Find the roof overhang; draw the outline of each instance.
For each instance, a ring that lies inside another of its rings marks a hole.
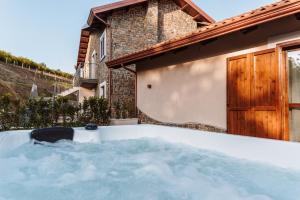
[[[100,17],[100,22],[102,19],[102,23],[105,23],[106,15],[114,10],[124,8],[135,5],[141,4],[145,4],[149,1],[147,0],[125,0],[121,1],[97,7],[91,9],[88,19],[87,23],[91,26],[94,23],[98,23]],[[212,23],[216,21],[212,18],[195,4],[190,0],[174,0],[175,3],[180,7],[183,12],[185,12],[191,16],[192,16],[195,21]]]
[[[125,1],[121,1],[96,7],[91,9],[88,19],[87,23],[90,25],[92,25],[96,20],[96,16],[98,16],[102,18],[105,18],[107,14],[114,10],[130,6],[140,4],[145,3],[148,1],[146,0],[123,0]]]
[[[115,10],[128,7],[135,5],[144,4],[148,3],[148,0],[125,0],[97,7],[91,9],[87,22],[87,25],[82,29],[81,33],[79,50],[78,54],[77,67],[85,61],[88,45],[90,32],[94,29],[98,29],[100,28],[109,26],[110,25],[106,22],[108,14]],[[173,0],[181,9],[184,13],[185,12],[191,16],[192,16],[194,21],[207,23],[209,24],[215,22],[213,18],[212,18],[195,4],[190,0]]]
[[[271,4],[256,10],[219,22],[215,23],[203,28],[198,31],[180,38],[161,43],[147,49],[131,54],[106,62],[106,65],[110,68],[120,68],[125,65],[133,63],[143,59],[181,48],[187,46],[208,40],[228,34],[251,27],[268,22],[291,15],[295,14],[300,12],[300,0],[285,0],[277,3]]]
[[[89,41],[90,31],[89,31],[85,28],[86,29],[82,29],[81,32],[79,48],[77,62],[77,66],[81,65],[80,64],[85,62],[85,58],[87,51]]]

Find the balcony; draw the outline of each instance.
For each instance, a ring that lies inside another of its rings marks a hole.
[[[97,72],[97,64],[95,63],[85,63],[80,69],[79,73],[80,75],[79,82],[79,86],[85,88],[89,89],[93,89],[97,88],[98,83]]]

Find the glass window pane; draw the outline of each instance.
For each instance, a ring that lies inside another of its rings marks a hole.
[[[289,103],[300,103],[300,51],[290,51],[292,52],[288,52],[288,60],[289,82]]]
[[[289,111],[289,123],[290,135],[290,139],[291,141],[295,141],[300,142],[300,114],[300,110],[294,109]]]
[[[290,51],[287,53],[288,57],[288,75],[289,89],[288,93],[289,99],[289,104],[295,104],[300,103],[300,50],[293,50],[295,51]],[[300,109],[297,109],[290,107],[289,116],[289,124],[290,140],[300,142]]]

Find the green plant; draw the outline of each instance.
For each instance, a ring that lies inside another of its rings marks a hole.
[[[4,95],[0,97],[0,130],[18,129],[31,128],[40,128],[58,125],[67,126],[82,126],[88,123],[93,122],[102,125],[106,125],[109,123],[110,113],[109,105],[107,99],[93,97],[84,100],[82,104],[76,105],[72,104],[67,97],[58,97],[48,100],[43,98],[37,99],[29,99],[23,106],[19,100],[12,100],[11,95]]]
[[[12,126],[13,125],[12,120],[13,119],[12,112],[12,108],[11,99],[9,94],[6,94],[1,97],[0,98],[0,126],[1,130],[9,130]]]
[[[104,125],[105,125],[109,124],[110,112],[109,105],[108,101],[104,98],[97,98],[96,102],[97,108],[96,112],[95,113],[95,117],[97,124]]]
[[[120,119],[121,117],[121,108],[122,106],[119,100],[118,101],[114,103],[115,115],[116,119]]]

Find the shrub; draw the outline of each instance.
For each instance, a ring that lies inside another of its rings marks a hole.
[[[58,97],[48,100],[43,98],[37,99],[29,99],[25,105],[21,105],[19,100],[12,100],[11,96],[7,95],[0,96],[0,131],[12,129],[39,128],[49,127],[58,125],[63,126],[82,126],[91,122],[96,123],[99,125],[106,125],[109,123],[110,113],[107,99],[93,97],[84,100],[83,104],[76,105],[72,104],[66,97]]]

